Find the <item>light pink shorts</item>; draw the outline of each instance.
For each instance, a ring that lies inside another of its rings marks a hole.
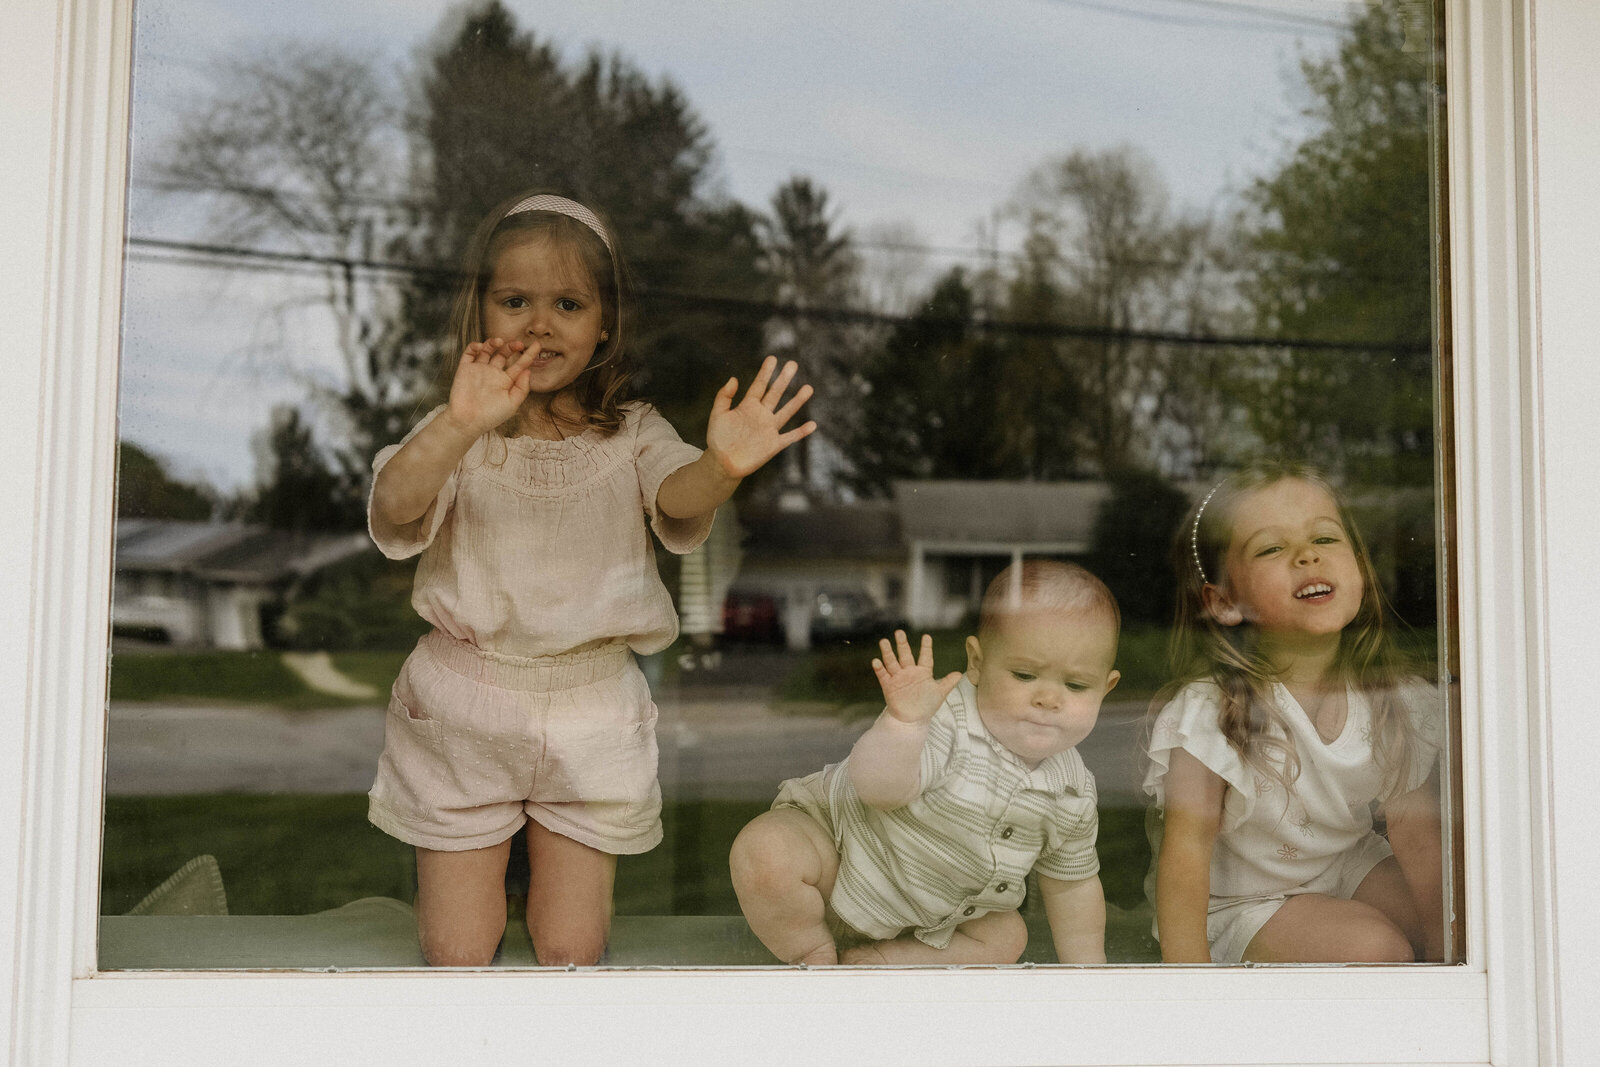
[[[405,842],[432,850],[457,851],[490,846],[506,840],[530,818],[552,831],[609,854],[635,854],[652,849],[662,838],[655,730],[657,710],[627,644],[618,641],[563,655],[528,660],[495,655],[436,631],[424,637],[406,661],[393,687],[377,778],[369,794],[369,819],[374,825]]]

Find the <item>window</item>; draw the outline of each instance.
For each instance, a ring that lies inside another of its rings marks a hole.
[[[1505,815],[1503,783],[1523,780],[1522,745],[1496,743],[1515,738],[1520,717],[1488,723],[1480,711],[1489,703],[1520,708],[1519,663],[1498,642],[1518,634],[1519,585],[1506,589],[1481,561],[1512,555],[1511,530],[1492,525],[1463,531],[1463,617],[1473,621],[1463,652],[1470,692],[1466,705],[1467,765],[1484,767],[1483,780],[1469,784],[1468,810],[1477,813],[1483,851],[1469,854],[1468,879],[1484,888],[1468,921],[1496,950],[1508,952],[1506,970],[1486,971],[1483,957],[1461,972],[1384,974],[1315,971],[1291,975],[1255,973],[1002,974],[814,975],[776,974],[721,976],[650,975],[467,979],[457,983],[425,976],[377,980],[358,976],[294,979],[193,979],[107,978],[77,985],[73,994],[82,1025],[74,1039],[81,1050],[110,1049],[109,1021],[119,1006],[140,1006],[150,1019],[191,1020],[196,1006],[234,1025],[250,1026],[260,1009],[344,1003],[351,1008],[346,1035],[393,1037],[387,1027],[420,1007],[471,1000],[453,1019],[470,1025],[475,1012],[485,1025],[470,1032],[490,1034],[508,1052],[526,1047],[490,1018],[490,1005],[539,1001],[521,1020],[537,1027],[545,1013],[559,1013],[563,1025],[601,1032],[618,1004],[660,997],[679,1004],[658,1016],[711,1051],[731,1055],[725,1024],[726,1005],[744,1005],[743,1018],[779,1030],[795,1021],[791,1003],[802,998],[838,1005],[843,1034],[881,1032],[881,1011],[918,1015],[929,996],[977,999],[994,1006],[1048,1003],[1062,1030],[1093,1031],[1093,1026],[1071,1026],[1071,1015],[1094,999],[1097,1009],[1084,1018],[1104,1017],[1107,1003],[1149,998],[1196,1005],[1192,1014],[1176,1008],[1144,1034],[1109,1034],[1063,1052],[1054,1035],[1028,1029],[1027,1011],[1016,1015],[1015,1036],[957,1035],[944,1047],[970,1049],[969,1057],[996,1060],[1070,1056],[1089,1060],[1163,1055],[1178,1027],[1196,1058],[1239,1058],[1241,1034],[1259,1005],[1247,1002],[1274,997],[1297,1018],[1316,1018],[1315,1002],[1323,996],[1338,996],[1357,1025],[1328,1033],[1298,1032],[1293,1038],[1348,1059],[1393,1058],[1396,1041],[1440,1059],[1483,1059],[1490,1053],[1488,1019],[1527,1018],[1497,992],[1518,964],[1505,925],[1508,915],[1529,914],[1506,856],[1528,855],[1512,816]],[[73,782],[85,767],[68,754],[53,763],[30,754],[27,794],[37,815],[28,836],[28,913],[43,916],[51,911],[39,898],[55,879],[71,881],[70,871],[92,869],[91,846],[94,803],[79,804]],[[1503,498],[1518,482],[1489,457],[1519,454],[1519,439],[1507,435],[1520,413],[1513,394],[1485,395],[1504,376],[1515,380],[1516,368],[1484,355],[1482,331],[1465,341],[1476,358],[1466,362],[1459,388],[1470,395],[1471,446],[1482,456],[1464,470],[1462,509],[1491,514],[1486,501]],[[102,531],[97,548],[47,536],[50,530],[105,528],[110,510],[77,494],[74,473],[97,477],[103,488],[110,438],[108,417],[92,418],[94,391],[73,378],[48,378],[47,398],[86,413],[106,446],[76,466],[63,458],[47,468],[53,495],[46,497],[41,541],[53,546],[51,560],[106,558],[107,539]],[[103,599],[108,573],[97,589],[48,586],[62,597],[37,613],[47,664],[33,668],[59,701],[91,707],[99,657],[81,614]],[[73,972],[86,975],[91,965],[87,879],[79,879],[76,932],[59,920],[26,931],[23,958],[31,974],[46,982],[71,959]],[[1512,29],[1494,22],[1492,13],[1471,7],[1451,39],[1475,47],[1484,39],[1509,43]],[[1465,243],[1507,275],[1517,276],[1513,249],[1492,245],[1493,227],[1466,226]],[[105,254],[99,241],[74,244],[75,231],[57,240],[67,276],[99,277],[77,257],[96,263]],[[75,747],[84,721],[52,728],[33,710],[42,706],[43,694],[30,697],[30,724],[44,731],[45,750]],[[95,30],[124,43],[127,27],[113,34],[114,18],[99,27],[88,10],[78,15],[86,21],[67,37],[66,54],[82,59]],[[1268,1060],[1303,1054],[1265,1034],[1245,1054]],[[83,194],[88,222],[99,222],[100,203],[116,201],[105,182]],[[63,322],[94,322],[92,316],[58,282],[52,291],[70,313]],[[1485,67],[1452,83],[1480,87],[1503,74],[1484,58]],[[1466,306],[1496,308],[1489,281],[1469,279],[1470,294],[1484,299]],[[1472,110],[1460,122],[1467,133],[1480,132],[1491,116]],[[84,575],[95,568],[51,565],[44,575]],[[93,116],[88,85],[67,99]],[[1462,181],[1488,180],[1478,164],[1456,170]],[[41,1001],[49,1010],[64,1012],[66,993]],[[98,739],[92,728],[80,750],[95,751]],[[44,764],[64,773],[59,780],[39,776]],[[70,69],[104,74],[103,61]],[[1462,327],[1484,325],[1462,311],[1457,320]],[[296,1040],[277,1026],[269,1027],[278,1042]],[[104,634],[105,614],[99,614],[89,630]],[[1397,1002],[1406,1005],[1403,1023],[1395,1020]],[[1509,624],[1497,616],[1497,607],[1513,618]],[[96,522],[72,523],[76,516],[93,517]],[[126,43],[108,52],[125,56]],[[175,1040],[189,1040],[186,1032],[174,1031]],[[1503,322],[1491,313],[1489,326]]]

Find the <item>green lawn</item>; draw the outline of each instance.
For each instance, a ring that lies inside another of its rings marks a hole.
[[[320,707],[345,705],[352,702],[310,690],[274,651],[203,651],[163,652],[114,652],[111,661],[109,693],[112,700],[137,701],[205,701],[269,705],[281,707]]]
[[[337,652],[330,655],[335,668],[355,681],[367,684],[386,696],[399,672],[401,666],[410,652],[410,648],[399,650]]]
[[[285,665],[278,651],[118,651],[113,655],[110,674],[110,699],[121,701],[211,702],[267,705],[283,708],[324,708],[383,701],[410,649],[334,652],[333,666],[353,680],[371,685],[380,696],[364,699],[343,698],[313,690]],[[875,704],[882,699],[869,664],[877,650],[874,642],[862,641],[785,654],[782,672],[774,679],[777,700],[799,704],[832,703],[842,707],[862,703]],[[1154,629],[1124,633],[1117,662],[1123,676],[1117,696],[1148,698],[1161,683],[1165,654],[1166,630]],[[963,631],[938,631],[933,634],[936,669],[961,670],[966,665]],[[662,659],[665,686],[678,681],[675,646]],[[733,648],[724,654],[736,658],[742,651]]]
[[[232,914],[304,914],[330,909],[366,896],[385,896],[410,901],[415,890],[413,850],[367,823],[365,795],[265,795],[219,794],[175,797],[110,797],[106,805],[101,910],[109,914],[124,913],[192,857],[208,852],[218,858]],[[738,909],[728,881],[726,858],[737,830],[767,807],[767,802],[670,805],[662,812],[666,839],[652,853],[620,859],[616,903],[620,914],[735,914]]]
[[[123,914],[193,856],[208,853],[218,858],[232,914],[305,914],[337,907],[363,897],[386,896],[410,902],[415,889],[413,851],[366,822],[366,796],[216,794],[178,797],[110,797],[106,805],[101,912]],[[665,841],[650,853],[620,859],[615,903],[619,915],[726,915],[739,913],[727,872],[727,853],[741,826],[768,807],[766,802],[669,803],[663,811]],[[1109,809],[1102,811],[1099,844],[1107,900],[1125,909],[1142,902],[1142,882],[1149,859],[1139,809]]]

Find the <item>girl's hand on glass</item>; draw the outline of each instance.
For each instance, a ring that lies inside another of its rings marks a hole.
[[[887,713],[895,719],[910,724],[922,723],[932,718],[962,676],[959,671],[936,680],[933,673],[932,638],[926,634],[922,637],[919,656],[914,657],[905,631],[897,630],[893,647],[888,639],[880,639],[881,658],[874,658],[872,665],[884,695]]]
[[[786,432],[781,429],[799,410],[814,392],[810,385],[802,385],[787,402],[779,406],[782,396],[799,368],[793,360],[787,362],[774,381],[772,376],[777,364],[776,357],[768,356],[743,399],[735,406],[733,401],[738,389],[738,379],[730,379],[715,396],[707,432],[707,450],[716,460],[723,473],[734,478],[742,478],[757,470],[780,451],[813,432],[817,425],[811,421]]]
[[[531,351],[521,342],[493,338],[467,346],[460,359],[451,385],[447,414],[455,425],[475,438],[510,419],[519,409],[529,393],[529,370],[540,349],[536,344]]]

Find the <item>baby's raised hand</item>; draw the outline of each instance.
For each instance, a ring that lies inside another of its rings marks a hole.
[[[513,416],[527,397],[529,389],[529,369],[540,348],[536,346],[529,352],[521,342],[492,338],[487,341],[470,344],[463,352],[452,381],[448,404],[448,413],[454,422],[474,436],[487,432]]]
[[[914,659],[906,633],[897,629],[893,647],[888,639],[880,639],[881,658],[874,658],[872,665],[883,692],[888,713],[895,719],[908,723],[921,723],[931,718],[961,678],[961,672],[954,672],[941,679],[934,679],[931,635],[922,636],[919,656]]]
[[[779,402],[798,369],[794,361],[788,361],[774,381],[772,376],[777,364],[776,357],[769,356],[764,361],[749,389],[737,406],[732,405],[738,386],[737,379],[730,379],[715,396],[707,432],[707,451],[715,457],[722,471],[730,477],[743,478],[756,470],[789,445],[807,436],[817,428],[815,422],[808,422],[787,432],[781,430],[813,393],[811,385],[802,385],[788,402],[779,407]]]

